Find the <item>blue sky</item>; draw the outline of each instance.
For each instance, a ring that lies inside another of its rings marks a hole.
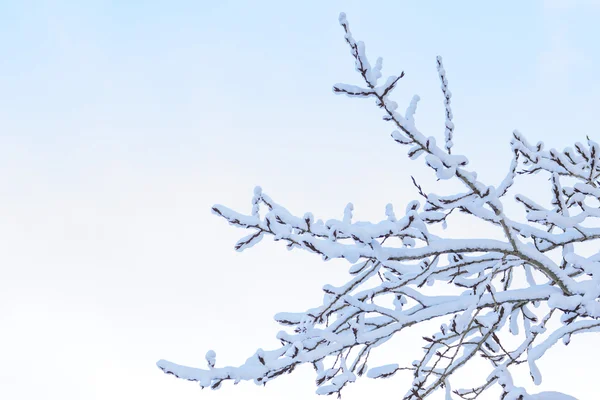
[[[403,110],[414,93],[422,97],[416,117],[420,130],[443,138],[443,106],[434,57],[442,54],[448,75],[456,126],[456,151],[468,155],[472,166],[490,185],[500,181],[509,165],[511,131],[518,128],[533,142],[543,140],[550,147],[563,148],[590,135],[598,140],[596,115],[600,97],[598,38],[599,1],[555,1],[485,3],[317,1],[299,2],[254,1],[0,1],[0,227],[2,274],[0,287],[0,397],[14,399],[146,399],[211,397],[216,399],[281,398],[292,385],[291,398],[312,398],[314,391],[311,371],[301,371],[263,390],[250,384],[213,393],[199,392],[199,387],[163,376],[153,364],[159,358],[203,366],[203,353],[212,348],[227,363],[241,362],[257,348],[273,345],[277,327],[271,319],[276,312],[307,309],[320,301],[320,286],[345,279],[345,265],[324,263],[308,254],[290,253],[269,242],[240,255],[232,250],[241,233],[210,214],[210,206],[218,202],[246,212],[256,184],[295,213],[311,210],[320,218],[340,217],[346,202],[353,201],[359,218],[378,218],[389,201],[401,209],[414,195],[408,175],[433,183],[421,162],[408,162],[404,149],[394,145],[378,110],[372,103],[335,96],[330,89],[335,82],[359,83],[336,16],[345,10],[356,38],[366,41],[369,57],[384,56],[384,74],[406,73],[394,96]],[[553,372],[549,366],[547,387],[565,391],[580,370]],[[359,383],[345,394],[353,400],[375,386]],[[575,340],[568,349],[577,352]],[[383,388],[402,383],[390,381]]]

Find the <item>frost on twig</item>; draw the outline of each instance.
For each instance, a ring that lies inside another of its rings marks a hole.
[[[576,334],[600,331],[600,253],[588,257],[578,254],[574,245],[600,239],[600,228],[593,224],[600,215],[600,145],[589,139],[563,151],[545,150],[542,143],[532,145],[516,130],[510,143],[514,156],[505,178],[497,187],[486,185],[467,169],[468,161],[464,155],[451,154],[453,129],[450,96],[441,57],[437,61],[446,107],[445,148],[439,148],[435,138],[419,132],[414,119],[418,99],[415,95],[403,116],[390,96],[404,73],[382,80],[382,59],[371,68],[363,43],[354,40],[344,13],[339,20],[363,85],[335,84],[334,93],[372,99],[393,126],[393,141],[407,147],[410,159],[422,157],[438,179],[453,179],[464,187],[460,192],[443,196],[428,192],[413,180],[422,202],[412,200],[401,214],[388,205],[377,222],[354,221],[354,205],[348,203],[341,219],[315,220],[311,212],[297,216],[256,187],[249,216],[217,204],[211,210],[230,224],[251,232],[234,246],[239,252],[270,236],[290,248],[308,251],[326,260],[343,259],[350,263],[348,281],[342,286],[325,285],[323,303],[299,313],[281,312],[274,317],[285,329],[276,335],[282,345],[270,351],[259,349],[238,367],[217,367],[213,350],[206,353],[207,369],[189,367],[162,360],[157,363],[164,372],[216,389],[225,381],[251,380],[262,385],[302,364],[311,364],[316,372],[317,394],[334,395],[363,375],[375,379],[410,373],[413,378],[402,399],[425,399],[436,390],[445,388],[446,398],[477,399],[493,385],[501,387],[503,399],[571,398],[555,392],[530,394],[513,383],[511,371],[515,365],[526,364],[536,385],[543,379],[536,362],[556,343],[568,344]],[[423,338],[423,357],[382,366],[368,364],[371,352],[405,329],[435,319],[440,327]],[[526,220],[511,219],[503,212],[503,201],[516,179],[539,173],[547,174],[550,184],[551,206],[542,206],[522,193],[514,196],[526,212]],[[459,239],[436,236],[430,226],[446,225],[451,214],[461,213],[502,229],[503,240],[475,238]],[[465,389],[451,385],[453,374],[476,357],[485,359],[489,366],[488,378]],[[442,284],[455,288],[454,295],[430,296],[422,287]],[[515,274],[526,276],[526,287],[516,282]],[[505,337],[514,336],[511,347]]]

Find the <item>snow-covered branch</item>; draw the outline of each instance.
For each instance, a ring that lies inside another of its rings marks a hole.
[[[216,204],[211,210],[230,224],[250,232],[234,245],[241,252],[268,237],[285,243],[289,250],[300,249],[319,255],[323,260],[344,259],[350,263],[348,283],[338,287],[325,284],[323,303],[299,313],[281,312],[274,317],[286,329],[276,334],[282,345],[271,351],[258,350],[240,367],[218,367],[214,351],[207,353],[208,369],[189,367],[162,360],[157,363],[163,371],[183,379],[198,381],[202,387],[219,388],[223,381],[251,380],[262,385],[301,364],[311,363],[316,371],[317,394],[336,394],[363,374],[374,379],[409,372],[414,377],[403,399],[424,399],[438,389],[446,388],[447,398],[475,399],[496,383],[503,389],[503,399],[537,399],[542,394],[532,395],[512,383],[511,366],[527,363],[535,385],[542,381],[536,362],[549,348],[562,339],[566,345],[575,333],[600,331],[600,254],[586,257],[576,253],[575,244],[600,239],[600,228],[596,222],[600,214],[600,146],[588,138],[587,145],[579,143],[563,151],[545,150],[542,143],[533,146],[516,130],[510,143],[514,155],[506,176],[496,188],[480,181],[464,155],[452,154],[454,128],[447,80],[440,56],[436,60],[445,100],[445,148],[438,147],[435,137],[422,134],[414,123],[419,96],[414,96],[403,116],[390,96],[405,73],[382,79],[382,59],[378,58],[373,68],[368,60],[364,43],[355,41],[344,13],[339,20],[362,84],[336,84],[332,91],[352,97],[372,98],[383,113],[383,118],[394,125],[393,141],[409,147],[408,155],[412,160],[424,155],[425,165],[433,170],[437,179],[458,181],[462,191],[441,195],[429,192],[412,180],[424,202],[411,201],[400,217],[389,204],[378,222],[354,221],[352,203],[347,204],[341,219],[316,220],[311,212],[296,216],[256,187],[249,215]],[[439,322],[439,328],[424,338],[424,351],[422,359],[369,368],[369,355],[399,332],[432,319]],[[522,193],[513,196],[526,212],[526,220],[514,220],[505,215],[503,202],[516,180],[538,173],[548,173],[551,207],[542,206]],[[449,224],[457,213],[503,229],[503,240],[478,238],[457,239],[439,236],[429,227]],[[478,355],[489,363],[490,373],[485,383],[465,389],[451,389],[452,374]],[[454,289],[452,295],[430,295],[423,287],[443,284]],[[507,336],[517,336],[519,345],[508,346]]]

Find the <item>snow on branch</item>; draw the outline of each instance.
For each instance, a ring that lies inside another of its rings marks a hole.
[[[532,394],[513,384],[511,371],[515,365],[527,364],[534,384],[540,384],[542,375],[536,363],[557,342],[569,343],[574,334],[600,331],[600,255],[577,255],[575,244],[600,239],[600,206],[600,147],[596,142],[576,143],[573,148],[545,150],[543,143],[532,145],[516,130],[510,143],[514,155],[505,179],[495,188],[478,180],[476,172],[468,170],[467,157],[451,153],[454,129],[447,80],[441,57],[436,60],[445,100],[445,146],[438,147],[435,137],[420,133],[414,119],[419,97],[414,95],[403,116],[390,96],[405,73],[382,79],[382,59],[378,58],[373,68],[367,59],[365,44],[353,38],[345,14],[341,14],[339,20],[362,84],[336,84],[332,91],[352,97],[372,98],[394,128],[392,139],[408,149],[410,159],[422,158],[438,179],[453,179],[461,184],[462,191],[441,195],[429,192],[412,179],[421,201],[410,201],[402,214],[387,204],[379,222],[355,221],[353,204],[349,202],[339,219],[315,220],[313,213],[295,214],[273,200],[257,186],[247,215],[216,204],[211,211],[234,226],[250,232],[234,245],[241,252],[268,237],[284,243],[288,248],[312,252],[324,260],[343,259],[350,263],[348,281],[341,286],[323,285],[323,303],[302,312],[280,312],[274,317],[285,329],[276,334],[281,346],[269,351],[259,349],[238,367],[218,367],[214,351],[206,353],[207,368],[186,367],[162,359],[157,365],[166,373],[216,389],[225,381],[250,380],[261,386],[304,363],[314,366],[318,395],[336,394],[360,377],[381,378],[412,373],[412,381],[402,399],[423,400],[438,389],[446,388],[446,398],[476,399],[494,384],[502,388],[502,399],[572,398],[556,392]],[[423,356],[417,360],[403,360],[383,366],[368,365],[370,354],[400,332],[434,319],[440,326],[423,338]],[[548,174],[550,206],[543,206],[524,194],[514,194],[526,215],[525,220],[510,219],[504,212],[503,201],[515,181],[539,173]],[[503,231],[503,240],[479,238],[456,239],[433,234],[430,226],[450,224],[456,214],[478,219]],[[476,357],[485,359],[490,367],[488,378],[467,388],[451,389],[452,374]],[[453,287],[453,295],[429,295],[424,286]],[[512,347],[507,344],[506,336],[516,336],[518,345]],[[526,276],[525,284],[514,275]]]

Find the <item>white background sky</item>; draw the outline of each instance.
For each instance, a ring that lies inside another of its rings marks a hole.
[[[332,95],[331,87],[335,82],[359,83],[336,16],[345,10],[356,38],[365,41],[370,57],[384,56],[384,74],[407,72],[394,96],[403,110],[414,93],[422,97],[416,120],[423,133],[443,138],[443,108],[434,56],[442,54],[453,94],[457,152],[466,154],[484,182],[498,184],[510,161],[509,135],[517,127],[533,142],[544,140],[549,147],[564,147],[589,135],[599,140],[597,119],[600,91],[598,46],[600,6],[596,1],[433,2],[367,1],[173,1],[0,1],[0,399],[36,399],[315,399],[312,370],[305,369],[260,388],[251,383],[228,385],[215,393],[162,374],[154,364],[159,359],[203,367],[205,351],[215,349],[219,365],[241,363],[259,347],[276,347],[274,313],[281,311],[301,311],[320,304],[322,285],[344,281],[347,269],[344,263],[323,263],[315,255],[293,252],[267,240],[241,255],[232,246],[244,234],[209,213],[211,204],[221,203],[240,211],[249,211],[253,187],[260,184],[268,194],[295,213],[314,212],[317,218],[341,217],[346,202],[353,201],[358,219],[380,218],[388,201],[400,210],[417,195],[409,184],[411,173],[428,183],[422,162],[408,162],[404,150],[388,138],[391,130],[372,103]],[[567,348],[558,345],[541,365],[545,389],[563,390],[583,399],[594,399],[598,350],[583,347],[594,338],[581,336]],[[378,384],[360,382],[344,390],[346,399],[363,398],[369,389],[382,398],[401,395],[410,379],[401,377]],[[387,362],[410,361],[418,355],[419,341],[384,350]]]

